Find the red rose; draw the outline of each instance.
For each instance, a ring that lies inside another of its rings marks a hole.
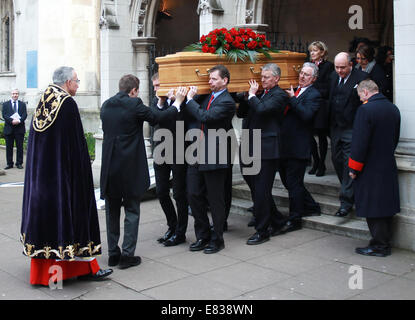
[[[239,35],[239,32],[234,28],[233,27],[230,31],[230,34],[233,36],[235,36]]]
[[[230,45],[229,44],[225,44],[224,46],[225,50],[229,51],[228,50],[230,49]]]
[[[225,33],[225,40],[230,43],[231,42],[233,41],[233,38],[231,34],[229,33]]]
[[[271,45],[270,41],[266,40],[268,41],[265,41],[265,47],[266,45],[269,49],[271,46]]]
[[[209,52],[209,47],[206,43],[204,46],[203,44],[202,51],[202,52],[207,53]]]
[[[211,41],[212,42],[210,42],[212,46],[216,46],[218,43],[217,37],[216,36],[212,36]]]
[[[255,41],[250,41],[247,45],[248,48],[252,50],[256,48],[257,44],[257,42]]]
[[[206,41],[206,36],[204,35],[200,38],[200,42],[203,43]]]
[[[209,52],[211,53],[215,53],[216,52],[216,48],[214,47],[209,47]]]

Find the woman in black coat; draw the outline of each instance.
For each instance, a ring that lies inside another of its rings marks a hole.
[[[379,91],[385,95],[388,87],[387,80],[385,73],[383,69],[380,65],[376,63],[375,56],[375,50],[370,46],[365,45],[358,48],[356,52],[356,61],[359,63],[354,67],[369,74],[370,78],[376,83],[379,88]]]
[[[309,45],[310,60],[318,66],[319,70],[318,78],[314,84],[314,86],[320,93],[322,97],[322,105],[315,116],[313,124],[314,135],[318,137],[318,146],[315,139],[312,137],[312,150],[313,164],[312,168],[309,172],[309,174],[316,174],[316,176],[324,176],[326,168],[325,165],[325,159],[327,154],[328,142],[327,138],[329,125],[328,99],[329,95],[329,76],[334,71],[334,67],[333,63],[326,60],[328,55],[328,48],[322,41],[315,41]]]

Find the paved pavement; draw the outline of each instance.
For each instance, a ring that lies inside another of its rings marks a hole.
[[[166,231],[165,219],[157,199],[142,202],[139,236],[136,254],[141,256],[143,260],[140,266],[122,270],[116,268],[108,280],[100,282],[83,282],[73,279],[65,281],[62,289],[51,290],[47,287],[29,285],[30,259],[22,255],[22,248],[19,239],[23,187],[19,184],[5,187],[5,183],[23,182],[24,170],[13,168],[0,177],[0,300],[14,299],[31,300],[176,300],[297,300],[330,299],[334,300],[391,299],[402,300],[415,298],[415,253],[397,249],[388,258],[364,257],[354,253],[354,247],[365,246],[365,242],[309,229],[305,229],[273,238],[268,242],[258,246],[249,246],[244,243],[254,230],[247,227],[250,216],[234,214],[229,217],[229,231],[225,233],[225,250],[209,256],[200,252],[193,253],[188,250],[189,244],[195,240],[192,217],[189,221],[187,244],[167,248],[157,243],[156,239]],[[105,211],[98,210],[104,254],[97,258],[102,269],[107,267]],[[0,169],[5,167],[5,150],[0,148]]]

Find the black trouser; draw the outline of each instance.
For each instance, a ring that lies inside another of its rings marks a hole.
[[[279,161],[276,159],[271,159],[269,160],[261,160],[261,168],[259,173],[253,177],[254,189],[253,187],[254,201],[254,214],[256,219],[256,223],[255,227],[256,231],[262,235],[268,235],[268,226],[276,227],[276,228],[284,222],[284,218],[281,213],[277,209],[272,196],[272,191],[275,175],[278,169]]]
[[[311,145],[312,155],[314,163],[313,162],[313,167],[317,168],[320,167],[325,167],[325,161],[327,153],[328,147],[327,130],[325,129],[314,129],[314,133],[318,138],[318,144],[314,136],[312,137],[311,141]]]
[[[232,200],[232,191],[233,169],[233,165],[231,164],[227,170],[226,174],[225,185],[225,215],[226,213],[225,222],[228,219],[230,211]]]
[[[393,217],[386,217],[384,218],[366,218],[367,223],[371,234],[372,238],[369,245],[376,248],[381,249],[390,249],[391,245],[392,233],[392,221]]]
[[[349,177],[349,170],[348,163],[351,151],[352,133],[352,129],[332,128],[331,133],[331,144],[332,160],[336,173],[341,184],[340,197],[341,208],[348,210],[352,209],[354,202],[354,191],[352,185],[353,180]]]
[[[320,206],[315,201],[304,185],[304,178],[308,160],[298,159],[281,159],[280,164],[279,173],[283,184],[288,191],[289,197],[290,220],[300,220],[302,216],[313,213],[320,212]]]
[[[154,164],[156,184],[156,192],[161,206],[166,217],[169,229],[173,230],[177,236],[184,236],[187,230],[188,218],[188,206],[186,194],[186,165],[182,164],[172,164],[174,165],[164,164],[160,165]],[[173,193],[173,197],[175,200],[177,209],[177,213],[170,196],[170,175],[172,171],[173,176],[172,183]]]
[[[227,173],[227,169],[221,169],[209,171],[199,171],[198,166],[189,166],[187,172],[188,195],[188,199],[194,219],[195,233],[197,240],[211,240],[219,242],[223,242],[223,228],[226,216],[225,209],[225,184]],[[206,198],[207,200],[211,211],[213,226],[213,231],[211,232],[209,219],[207,213],[207,207]]]
[[[16,150],[17,148],[16,157],[16,165],[22,165],[23,163],[23,151],[24,133],[19,133],[17,134],[13,133],[11,134],[5,135],[6,147],[6,155],[7,165],[9,166],[13,166],[13,152],[14,142],[16,142]]]
[[[114,198],[106,197],[105,201],[106,213],[107,236],[108,248],[108,256],[120,255],[121,251],[118,245],[118,243],[120,236],[120,221],[121,207],[123,204],[125,213],[124,224],[124,236],[122,246],[122,255],[133,256],[136,248],[137,243],[140,213],[140,198]]]
[[[247,184],[250,190],[252,202],[254,199],[254,176],[252,175],[244,175],[243,172],[243,168],[248,167],[250,167],[245,165],[244,165],[241,160],[240,165],[240,167],[243,178]],[[253,213],[254,215],[254,212]]]

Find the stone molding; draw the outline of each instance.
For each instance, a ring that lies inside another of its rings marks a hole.
[[[220,0],[199,0],[199,4],[197,10],[198,15],[215,14],[223,14],[224,11],[222,6],[220,2]]]
[[[116,9],[116,5],[113,0],[104,0],[106,1],[102,1],[101,5],[102,11],[100,18],[100,22],[99,23],[100,29],[106,28],[109,29],[118,29],[121,27],[120,26],[117,19]]]

